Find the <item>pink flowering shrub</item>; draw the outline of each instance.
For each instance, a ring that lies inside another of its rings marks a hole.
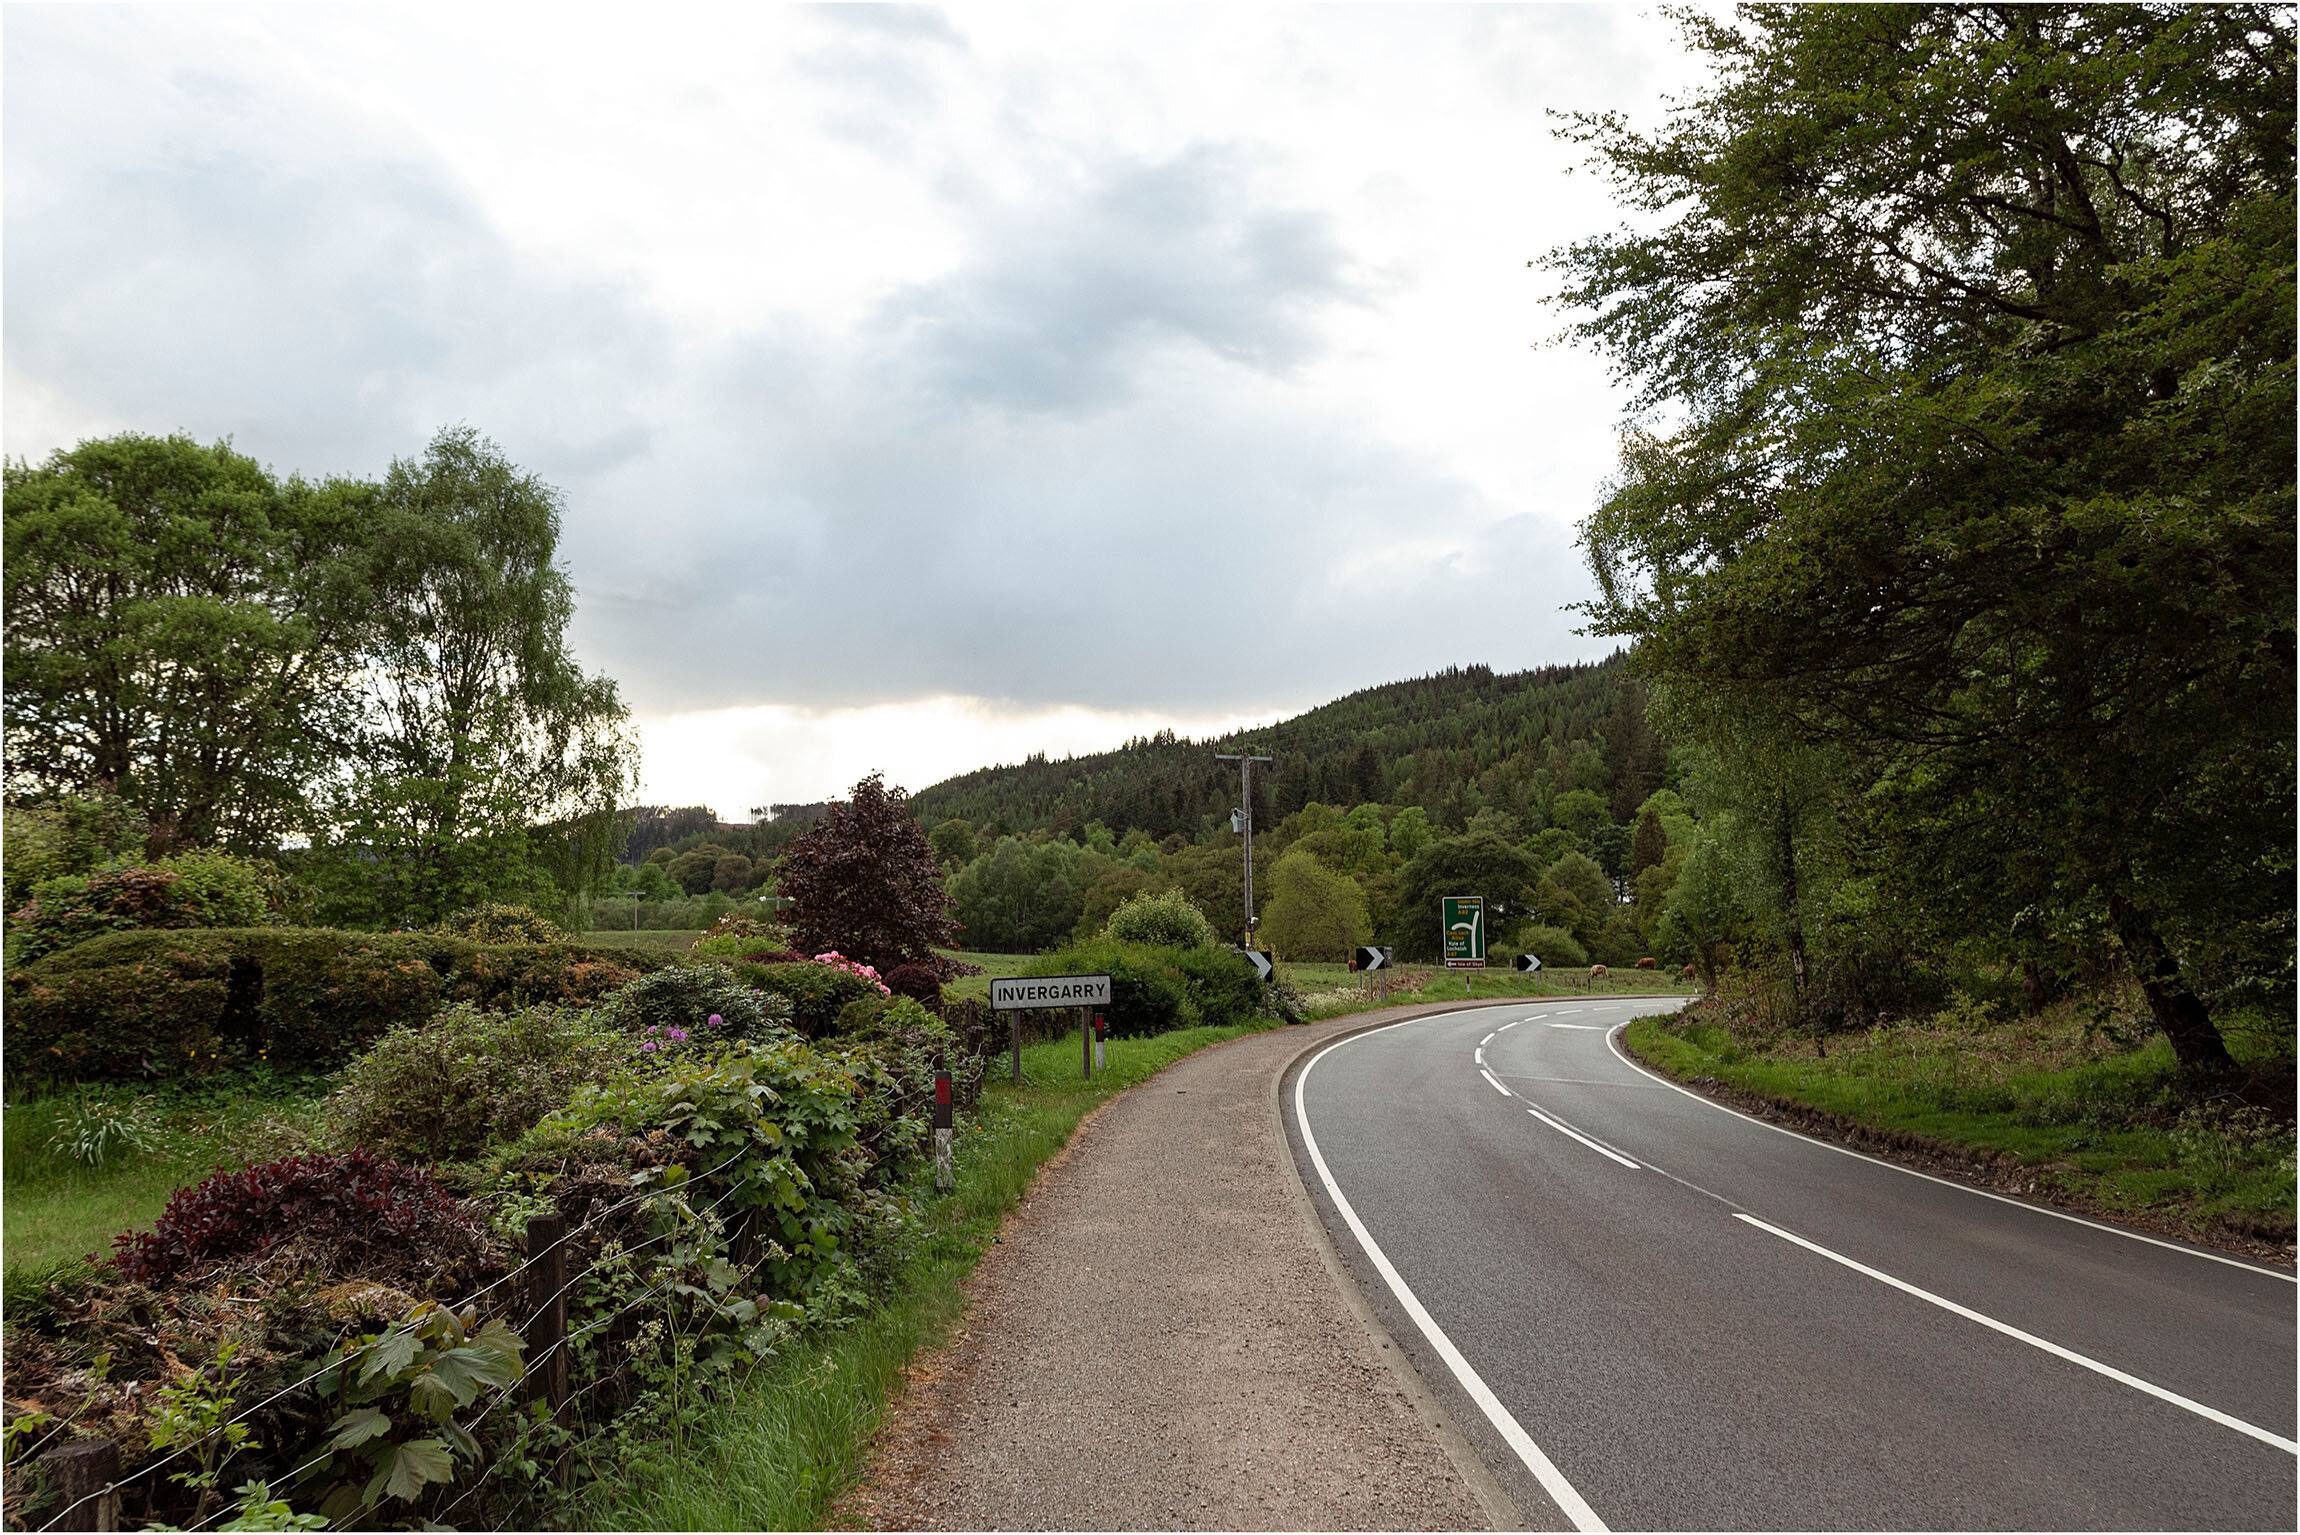
[[[849,960],[834,949],[812,956],[815,963],[829,965],[867,981],[875,987],[881,995],[891,996],[892,992],[874,967]]]

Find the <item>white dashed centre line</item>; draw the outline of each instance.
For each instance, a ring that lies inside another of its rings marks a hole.
[[[1527,1111],[1547,1125],[1572,1139],[1620,1164],[1633,1170],[1639,1170],[1640,1164],[1584,1135],[1538,1109],[1529,1107]]]

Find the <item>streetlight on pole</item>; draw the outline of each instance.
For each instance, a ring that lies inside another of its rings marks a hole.
[[[1256,920],[1254,912],[1252,846],[1252,768],[1255,763],[1273,763],[1273,757],[1242,754],[1216,754],[1217,760],[1239,762],[1242,774],[1242,805],[1235,818],[1244,839],[1244,866],[1243,883],[1245,926],[1245,948],[1253,951]]]

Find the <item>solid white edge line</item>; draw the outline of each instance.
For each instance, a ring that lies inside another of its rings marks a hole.
[[[1735,1212],[1734,1218],[1916,1298],[2153,1397],[2292,1454],[2300,1455],[2300,1443],[2214,1409],[2055,1343],[1978,1312],[1745,1213]]]
[[[2160,1239],[1908,1167],[1781,1126],[1713,1100],[1641,1065],[1622,1050],[1618,1037],[1629,1022],[1613,1026],[1606,1039],[1616,1057],[1641,1074],[1708,1107],[1808,1144],[1961,1192],[2156,1247],[2290,1283],[2300,1283],[2300,1275],[2288,1274],[2251,1262]]]
[[[1506,1097],[1515,1095],[1488,1070],[1481,1066],[1480,1073],[1496,1090]]]
[[[1338,1186],[1318,1146],[1307,1117],[1305,1090],[1310,1074],[1325,1055],[1342,1046],[1409,1023],[1433,1021],[1429,1018],[1408,1020],[1334,1042],[1313,1056],[1297,1077],[1295,1097],[1297,1126],[1316,1172],[1349,1229],[1390,1290],[1458,1382],[1576,1530],[1601,1535],[1609,1529],[1466,1360],[1400,1276]]]
[[[1626,1167],[1636,1170],[1641,1169],[1639,1164],[1583,1135],[1538,1109],[1529,1106],[1527,1112],[1559,1132]]]

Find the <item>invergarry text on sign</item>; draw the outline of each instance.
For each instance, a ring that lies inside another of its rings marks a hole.
[[[991,988],[992,1007],[998,1010],[1033,1008],[1108,1006],[1111,1001],[1111,976],[1104,974],[994,979]]]

